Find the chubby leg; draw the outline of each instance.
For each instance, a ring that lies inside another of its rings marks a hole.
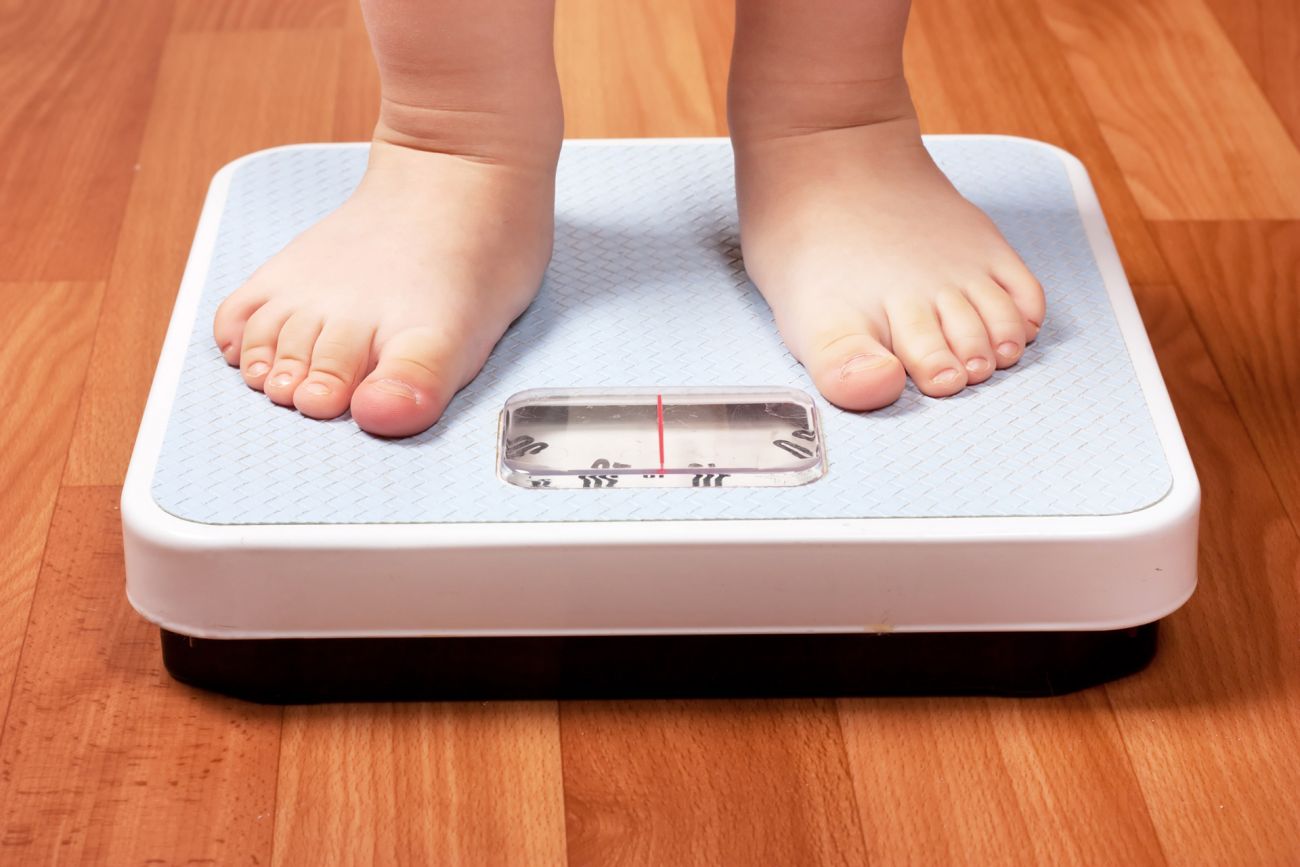
[[[552,53],[552,4],[541,0],[361,0],[381,78],[382,104],[365,176],[350,199],[272,258],[222,304],[214,321],[214,337],[228,363],[239,366],[247,385],[313,418],[333,418],[348,410],[363,429],[382,436],[405,436],[424,430],[437,420],[456,391],[475,376],[502,333],[533,299],[551,254],[555,165],[562,136],[562,109]]]
[[[902,46],[908,11],[908,0],[737,0],[737,28],[729,91],[729,116],[736,159],[742,245],[747,269],[773,309],[784,339],[829,401],[848,409],[876,409],[899,398],[907,374],[922,393],[940,398],[987,379],[995,369],[1015,365],[1043,322],[1045,297],[1037,281],[987,216],[955,190],[925,151],[903,71]]]

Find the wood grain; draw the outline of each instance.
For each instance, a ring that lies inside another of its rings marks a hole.
[[[1156,349],[1204,489],[1199,587],[1190,602],[1168,619],[1159,654],[1149,673],[1106,686],[1149,811],[1171,864],[1290,864],[1300,860],[1300,823],[1295,822],[1295,793],[1300,786],[1300,638],[1300,538],[1269,480],[1267,469],[1239,417],[1227,384],[1219,377],[1178,293],[1170,287],[1144,287],[1142,312]]]
[[[342,29],[339,66],[333,128],[333,139],[339,141],[367,141],[371,139],[380,107],[380,83],[359,3],[353,2],[348,4]]]
[[[225,163],[249,151],[285,143],[330,138],[340,35],[335,32],[267,30],[174,34],[168,38],[157,89],[114,262],[68,463],[66,483],[82,485],[121,483],[206,188],[214,172]]]
[[[6,3],[0,9],[0,132],[4,158],[0,163],[0,280],[101,281],[107,278],[157,73],[157,66],[172,9],[167,0],[141,0],[132,3],[129,18],[108,22],[99,4],[62,2]]]
[[[0,751],[0,861],[10,864],[59,863],[108,865],[158,863],[263,864],[269,863],[281,711],[199,693],[171,681],[161,668],[157,630],[142,620],[124,600],[118,487],[63,488],[55,514]]]
[[[173,32],[239,30],[284,29],[305,30],[338,28],[343,21],[346,10],[355,5],[346,0],[280,0],[272,4],[260,0],[176,0],[176,10],[172,28]]]
[[[370,864],[564,864],[565,836],[557,712],[554,702],[530,703],[434,704],[330,706],[286,710],[277,807],[275,865]]]
[[[1300,67],[1300,5],[1291,0],[1206,0],[1217,22],[1295,142],[1300,144],[1300,88],[1297,84],[1297,71]]]
[[[556,45],[557,64],[565,103],[567,137],[601,137],[710,135],[725,132],[725,115],[719,115],[696,34],[699,25],[690,0],[663,0],[653,3],[607,3],[602,0],[557,0]]]
[[[712,128],[699,134],[706,135],[722,135],[727,133],[726,95],[731,49],[735,26],[735,0],[695,0],[690,6],[694,21],[695,36],[703,63],[703,77],[708,89],[713,109],[714,121]]]
[[[1207,8],[1198,0],[1040,0],[1045,17],[1064,48],[1071,67],[1146,217],[1153,219],[1283,219],[1300,217],[1300,152]]]
[[[1004,699],[841,700],[840,711],[857,794],[857,802],[873,862],[926,864],[1059,863],[1086,864],[1159,864],[1164,860],[1123,742],[1102,690],[1032,702]]]
[[[1235,410],[1244,423],[1253,446],[1263,458],[1265,469],[1296,527],[1300,525],[1300,375],[1300,222],[1253,222],[1157,223],[1154,227],[1160,245],[1180,285],[1194,321],[1220,377],[1228,386]]]
[[[570,865],[619,864],[861,864],[866,856],[854,808],[852,784],[832,701],[717,702],[697,701],[570,702],[560,712]]]
[[[26,633],[31,603],[87,366],[102,293],[102,284],[0,283],[0,322],[4,323],[5,339],[0,342],[0,383],[4,383],[5,412],[0,413],[0,439],[4,452],[0,462],[0,522],[4,543],[0,550],[0,723],[8,707],[18,659]]]
[[[1132,281],[1168,281],[1165,265],[1124,178],[1053,35],[1035,6],[1022,0],[989,0],[976,4],[955,0],[924,0],[915,5],[905,47],[905,66],[924,130],[929,133],[983,132],[1025,136],[1056,144],[1078,157],[1089,170],[1125,267]]]
[[[1000,132],[1042,138],[1078,154],[1092,174],[1156,348],[1204,486],[1200,588],[1191,603],[1168,619],[1151,669],[1101,689],[1041,702],[953,698],[827,701],[719,701],[259,707],[194,692],[162,672],[155,633],[124,602],[117,492],[206,185],[219,165],[249,150],[296,141],[368,138],[378,102],[377,80],[360,16],[351,0],[143,0],[124,10],[72,0],[6,5],[0,33],[0,259],[0,374],[7,412],[0,419],[0,522],[7,545],[0,559],[0,863],[181,864],[463,863],[861,863],[1300,864],[1295,792],[1300,790],[1300,408],[1295,388],[1300,270],[1295,6],[1287,0],[987,0],[917,0],[906,49],[909,75],[927,132]],[[725,76],[732,21],[729,0],[559,0],[556,41],[570,136],[707,135],[725,130]]]

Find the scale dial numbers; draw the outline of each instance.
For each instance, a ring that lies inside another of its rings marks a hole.
[[[533,490],[573,489],[608,490],[651,487],[717,488],[802,485],[822,477],[826,465],[817,406],[805,392],[786,388],[749,388],[715,389],[682,388],[674,389],[558,389],[525,391],[510,397],[502,411],[497,474],[508,483]]]

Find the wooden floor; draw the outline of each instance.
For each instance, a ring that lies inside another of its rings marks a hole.
[[[647,864],[995,863],[1214,864],[1300,863],[1300,95],[1300,6],[1285,0],[917,0],[908,47],[911,79],[928,132],[1006,132],[1045,139],[1077,153],[1093,173],[1204,485],[1200,590],[1168,621],[1160,654],[1147,672],[1103,688],[1050,700],[937,699],[259,707],[200,693],[172,682],[161,669],[156,634],[125,602],[116,501],[206,183],[221,163],[250,150],[294,141],[366,139],[376,110],[376,77],[352,0],[134,0],[129,5],[51,0],[6,5],[0,23],[0,511],[0,862],[18,864],[636,863]],[[732,15],[725,0],[561,0],[557,37],[571,136],[723,134],[723,94]]]

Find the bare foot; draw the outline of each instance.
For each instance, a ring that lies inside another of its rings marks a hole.
[[[290,243],[221,304],[214,321],[214,337],[228,363],[239,366],[246,383],[274,401],[317,419],[334,418],[349,410],[360,428],[381,436],[407,436],[422,431],[437,421],[456,391],[474,378],[508,325],[526,308],[538,289],[552,249],[555,170],[564,122],[553,58],[551,10],[532,0],[439,0],[361,0],[380,75],[384,99],[367,170],[355,193],[338,209]]]
[[[333,418],[350,409],[358,426],[384,437],[412,435],[433,424],[456,392],[478,372],[502,333],[533,299],[549,258],[552,233],[553,177],[544,169],[511,166],[375,141],[365,178],[347,202],[272,258],[222,304],[215,317],[214,336],[228,363],[239,366],[246,383],[275,402],[317,419]]]
[[[959,194],[926,153],[901,68],[900,46],[906,5],[889,9],[889,21],[853,21],[854,33],[827,38],[845,16],[868,15],[856,5],[820,0],[786,10],[764,3],[742,8],[731,85],[730,108],[745,267],[771,306],[784,339],[828,400],[846,409],[863,410],[887,406],[900,396],[907,374],[922,393],[934,397],[950,396],[1017,362],[1043,322],[1045,304],[1041,286],[987,216]],[[797,54],[800,28],[811,28],[804,53]],[[873,15],[883,15],[872,3],[861,5]]]

